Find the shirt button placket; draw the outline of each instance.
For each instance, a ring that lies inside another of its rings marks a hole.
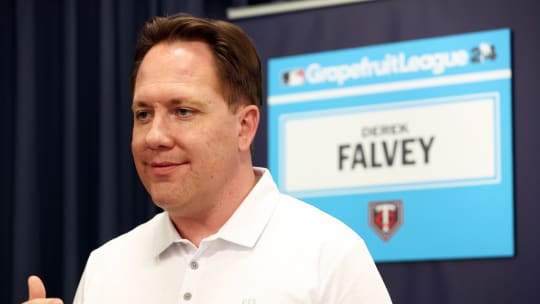
[[[192,298],[193,296],[191,292],[189,291],[185,291],[182,297],[185,302],[189,302]],[[199,264],[197,261],[193,260],[189,263],[189,268],[194,271],[198,269],[199,268]],[[191,274],[190,276],[193,278],[193,277]]]

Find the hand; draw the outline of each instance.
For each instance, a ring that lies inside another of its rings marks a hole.
[[[28,279],[28,290],[29,296],[28,301],[21,304],[63,304],[62,300],[58,298],[46,298],[46,292],[45,287],[42,281],[39,277],[35,276],[30,276]]]

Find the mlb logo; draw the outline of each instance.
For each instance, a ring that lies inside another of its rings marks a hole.
[[[399,199],[394,201],[373,202],[369,204],[369,223],[372,228],[385,242],[390,240],[390,239],[400,227],[403,222],[403,203]]]
[[[305,79],[304,70],[302,69],[293,69],[282,73],[281,79],[283,84],[289,86],[298,86],[304,84]]]

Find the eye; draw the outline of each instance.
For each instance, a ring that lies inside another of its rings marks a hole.
[[[141,110],[137,111],[136,111],[134,115],[135,115],[135,119],[140,121],[144,121],[149,119],[150,117],[150,113],[148,111],[144,111]]]
[[[179,116],[183,118],[190,117],[192,114],[193,116],[194,111],[190,109],[184,108],[178,108],[176,111],[178,115]]]

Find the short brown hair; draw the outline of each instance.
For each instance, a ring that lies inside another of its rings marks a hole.
[[[181,40],[205,42],[211,50],[215,58],[218,76],[222,84],[229,107],[233,109],[244,100],[259,107],[262,105],[262,84],[260,60],[252,41],[242,29],[235,25],[225,21],[196,17],[186,14],[178,14],[173,16],[161,17],[154,17],[145,23],[139,35],[136,47],[131,79],[132,90],[134,88],[139,67],[144,57],[151,48],[160,42]]]

